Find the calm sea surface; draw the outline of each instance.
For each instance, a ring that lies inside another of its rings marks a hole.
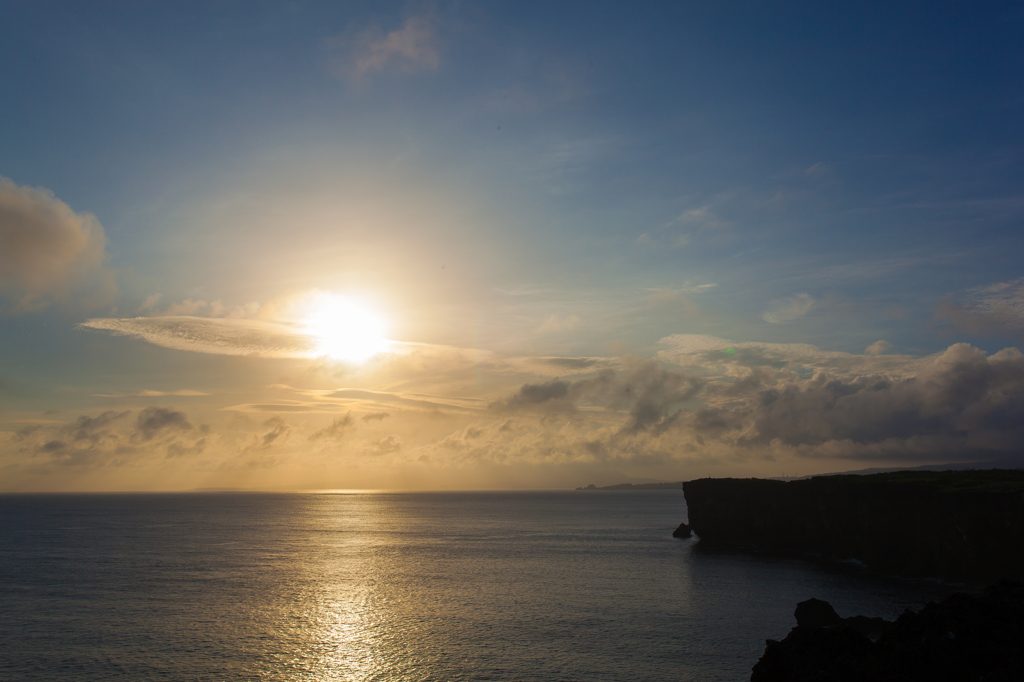
[[[686,515],[681,491],[632,492],[74,495],[0,495],[0,680],[400,680],[595,681],[746,680],[768,637],[780,640],[792,626],[795,602],[814,596],[830,601],[841,615],[863,614],[893,617],[952,589],[866,576],[859,569],[702,550],[696,540],[672,539],[671,532]]]

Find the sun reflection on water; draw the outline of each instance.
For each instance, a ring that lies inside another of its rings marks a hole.
[[[915,599],[905,584],[860,586],[845,574],[838,579],[804,564],[696,552],[670,534],[683,510],[678,495],[656,492],[635,494],[509,493],[418,493],[170,496],[16,500],[25,510],[9,528],[29,529],[18,536],[33,558],[33,571],[0,573],[5,612],[0,622],[0,641],[20,641],[0,655],[0,678],[132,681],[142,679],[397,682],[484,680],[646,680],[689,679],[714,682],[744,678],[763,649],[764,636],[783,636],[791,624],[792,605],[812,591],[852,612],[894,617]],[[51,505],[63,510],[52,518],[77,518],[86,530],[49,526],[45,516]]]

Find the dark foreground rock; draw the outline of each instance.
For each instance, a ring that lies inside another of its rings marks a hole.
[[[752,671],[751,682],[968,682],[1007,682],[1024,680],[1024,583],[1003,581],[988,588],[983,595],[956,594],[939,603],[931,602],[918,612],[906,611],[894,622],[859,616],[843,619],[824,601],[803,602],[797,607],[798,624],[782,642],[768,640],[765,652]]]
[[[812,598],[803,602],[798,603],[794,613],[798,627],[823,628],[840,624],[842,620],[831,605],[826,601]]]
[[[686,522],[681,523],[673,533],[673,537],[682,538],[688,538],[692,536],[691,528]]]
[[[691,530],[705,543],[747,546],[766,551],[815,554],[836,559],[857,559],[873,569],[900,574],[981,583],[1007,578],[1024,579],[1024,470],[987,470],[935,472],[913,471],[867,475],[834,475],[787,482],[761,479],[699,479],[683,483]]]

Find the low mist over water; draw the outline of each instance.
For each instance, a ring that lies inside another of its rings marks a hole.
[[[670,533],[687,514],[681,491],[644,492],[544,492],[287,494],[13,495],[0,497],[0,599],[5,605],[0,625],[0,679],[51,680],[632,680],[745,680],[769,638],[781,638],[792,627],[794,603],[812,596],[830,601],[842,615],[865,614],[891,618],[949,590],[866,576],[856,568],[702,551],[695,540],[678,540]]]

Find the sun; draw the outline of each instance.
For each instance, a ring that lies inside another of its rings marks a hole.
[[[364,305],[345,296],[323,292],[315,298],[310,307],[311,311],[304,321],[304,331],[316,341],[315,353],[318,357],[325,356],[335,360],[356,363],[360,363],[385,350],[387,342],[384,336],[384,325],[381,317]]]

